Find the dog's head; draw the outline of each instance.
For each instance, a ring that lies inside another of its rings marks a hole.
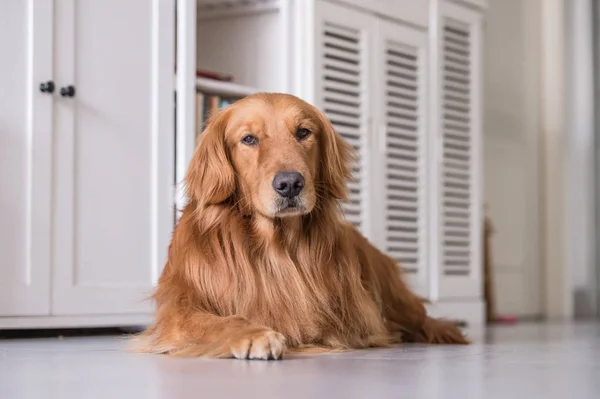
[[[319,201],[326,197],[344,199],[347,195],[346,181],[349,176],[350,147],[334,130],[327,118],[316,108],[291,95],[259,93],[241,100],[212,116],[200,138],[187,173],[186,182],[188,197],[202,206],[216,205],[233,200],[248,213],[258,213],[271,218],[307,214],[313,210]]]

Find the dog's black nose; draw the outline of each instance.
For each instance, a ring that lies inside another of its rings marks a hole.
[[[302,190],[304,186],[304,178],[301,173],[295,172],[279,172],[273,180],[272,186],[277,193],[283,197],[288,198],[292,198],[298,195]]]

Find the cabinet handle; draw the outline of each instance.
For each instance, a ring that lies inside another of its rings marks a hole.
[[[74,97],[75,95],[75,87],[71,85],[67,85],[69,86],[62,87],[60,90],[60,95],[64,97]]]
[[[44,93],[53,93],[55,89],[55,85],[53,81],[48,81],[46,82],[42,82],[39,87],[40,91]]]

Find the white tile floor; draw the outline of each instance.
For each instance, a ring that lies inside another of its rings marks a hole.
[[[333,355],[290,357],[280,362],[264,362],[231,360],[175,359],[159,356],[138,355],[126,353],[121,339],[109,337],[58,339],[14,340],[0,341],[0,399],[45,398],[77,399],[158,398],[170,399],[189,398],[402,398],[474,398],[478,399],[561,398],[600,398],[600,324],[589,323],[573,325],[540,325],[528,324],[491,329],[485,341],[466,347],[405,346],[389,350],[372,350]]]

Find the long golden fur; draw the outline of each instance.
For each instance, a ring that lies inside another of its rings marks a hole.
[[[189,356],[230,357],[258,359],[278,359],[287,351],[318,350],[328,351],[387,346],[400,342],[467,344],[460,330],[451,323],[428,317],[422,299],[413,294],[402,279],[398,265],[368,242],[343,216],[339,202],[347,197],[346,181],[350,176],[351,150],[319,110],[292,95],[260,93],[240,100],[212,117],[197,146],[186,177],[186,184],[189,201],[174,232],[166,264],[154,296],[157,304],[156,320],[138,339],[138,349],[144,352]],[[305,178],[301,193],[293,199],[282,198],[273,188],[273,179],[280,171],[296,171]]]

